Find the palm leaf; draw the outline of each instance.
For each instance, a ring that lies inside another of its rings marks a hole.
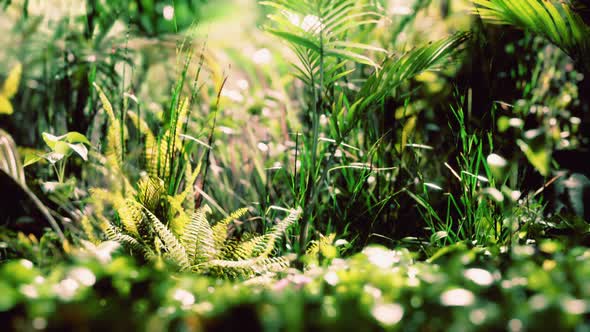
[[[585,24],[582,17],[566,4],[562,2],[543,0],[470,0],[478,6],[472,11],[491,23],[513,25],[544,37],[560,48],[582,66],[582,70],[590,72],[590,37],[590,27]]]

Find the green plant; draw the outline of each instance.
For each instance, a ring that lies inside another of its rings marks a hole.
[[[16,224],[17,228],[22,228],[39,236],[44,232],[40,230],[46,223],[50,226],[61,241],[65,241],[65,237],[59,225],[49,210],[28,187],[26,182],[24,170],[16,145],[11,136],[0,128],[0,183],[1,193],[6,199],[2,201],[3,221],[4,225]],[[34,218],[32,223],[27,219]]]
[[[305,127],[302,137],[297,136],[296,156],[300,156],[292,172],[292,190],[296,204],[304,207],[304,215],[298,232],[299,236],[298,251],[306,247],[311,224],[323,228],[330,227],[330,221],[318,226],[316,222],[325,213],[328,220],[333,219],[322,205],[326,203],[325,192],[332,203],[340,205],[336,189],[340,176],[336,173],[343,173],[345,179],[354,179],[348,186],[354,194],[334,210],[341,211],[336,219],[346,219],[355,207],[348,203],[360,200],[368,203],[364,212],[375,210],[380,211],[396,194],[395,190],[375,195],[369,192],[362,200],[355,195],[363,196],[366,191],[365,181],[373,172],[394,169],[391,165],[380,165],[381,158],[372,159],[384,133],[380,132],[373,136],[370,130],[363,139],[359,138],[361,129],[371,125],[366,119],[371,113],[384,112],[385,101],[400,98],[399,88],[420,73],[439,67],[468,38],[468,34],[459,34],[409,51],[401,55],[388,55],[386,50],[356,41],[354,36],[360,29],[370,30],[382,17],[373,4],[346,0],[324,1],[298,1],[283,0],[260,2],[277,9],[278,14],[268,16],[273,23],[266,30],[288,42],[301,64],[296,66],[296,75],[305,85]],[[355,160],[349,164],[339,164],[339,157],[344,151]],[[367,155],[352,142],[357,140],[373,152]],[[357,69],[369,69],[373,72],[367,77],[359,76]],[[386,56],[385,60],[374,60],[366,52]],[[410,127],[405,127],[406,132],[412,131]],[[403,151],[405,142],[399,145]],[[367,137],[378,141],[367,141]],[[323,127],[321,121],[328,122]]]
[[[470,0],[475,4],[480,5],[473,10],[483,18],[494,23],[514,25],[531,31],[544,37],[559,47],[576,61],[583,71],[590,72],[590,64],[588,60],[590,53],[590,41],[587,37],[590,33],[590,27],[584,23],[583,18],[576,12],[572,10],[568,4],[562,2],[558,5],[555,1],[523,0]]]
[[[58,184],[63,184],[65,181],[65,173],[67,161],[71,155],[75,153],[85,161],[88,161],[88,149],[86,145],[90,146],[91,144],[85,136],[77,132],[69,132],[60,136],[56,136],[44,132],[42,135],[44,141],[51,152],[41,155],[29,155],[25,156],[24,167],[31,165],[40,161],[45,160],[50,163],[53,168],[58,179]]]
[[[190,158],[192,143],[200,141],[185,133],[190,111],[189,99],[178,100],[187,70],[186,66],[171,101],[171,111],[164,118],[166,125],[163,131],[156,137],[147,124],[134,111],[128,111],[127,116],[143,139],[142,167],[146,172],[135,184],[125,176],[124,167],[125,162],[126,130],[120,116],[116,116],[110,101],[98,86],[99,96],[109,119],[106,153],[106,162],[115,174],[122,175],[121,185],[108,190],[97,188],[91,190],[100,229],[111,239],[122,243],[149,260],[157,260],[163,257],[171,261],[181,270],[191,270],[203,273],[208,272],[226,276],[248,276],[285,268],[289,261],[286,257],[269,257],[275,249],[275,244],[289,226],[299,218],[300,210],[291,210],[289,216],[277,223],[269,233],[240,242],[228,239],[228,224],[247,213],[247,209],[239,209],[211,227],[207,218],[210,208],[196,199],[196,181],[201,168],[199,163],[193,170]],[[91,224],[85,221],[85,230],[91,240],[97,241]],[[114,220],[107,217],[104,209],[107,204],[111,205],[115,212]]]
[[[3,84],[2,90],[0,92],[0,114],[12,114],[14,111],[13,107],[10,101],[15,95],[17,93],[21,77],[22,71],[22,66],[19,62],[9,73],[6,79]]]

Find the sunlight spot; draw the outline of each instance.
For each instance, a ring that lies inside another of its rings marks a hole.
[[[377,299],[381,297],[382,293],[383,292],[379,289],[370,285],[365,285],[363,288],[364,292],[365,292],[375,299]]]
[[[524,126],[524,122],[522,119],[518,118],[510,118],[508,124],[509,122],[509,126],[515,128],[521,128]]]
[[[214,307],[213,306],[211,302],[206,301],[204,302],[198,303],[194,308],[194,309],[197,313],[204,314],[209,312],[213,310]]]
[[[39,317],[37,317],[32,320],[32,325],[34,329],[39,330],[44,330],[47,326],[47,321],[45,318]]]
[[[331,271],[325,274],[324,279],[329,285],[334,286],[339,282],[339,278],[335,271]]]
[[[374,318],[380,323],[384,325],[390,326],[396,324],[401,321],[404,314],[404,310],[402,306],[398,304],[394,303],[389,303],[387,304],[379,304],[373,307],[371,311]]]
[[[581,119],[578,117],[571,117],[570,119],[570,123],[573,125],[580,125],[581,123]]]
[[[252,55],[252,59],[254,63],[259,64],[267,64],[271,62],[272,58],[271,52],[266,48],[263,48],[258,50]]]
[[[314,15],[308,15],[304,17],[303,21],[300,26],[302,29],[308,32],[319,33],[324,27],[319,17]]]
[[[460,288],[448,290],[441,294],[440,300],[443,305],[448,306],[469,306],[475,302],[475,298],[474,294],[470,291],[466,289]]]
[[[487,315],[485,310],[483,309],[475,309],[470,312],[469,318],[472,323],[476,325],[478,325],[482,324],[485,320]]]
[[[539,294],[532,296],[529,300],[529,304],[532,309],[540,311],[546,308],[549,304],[547,299],[544,295],[540,294]]]
[[[300,26],[300,18],[298,15],[286,10],[281,10],[282,14],[288,19],[290,23],[296,26]]]
[[[90,55],[88,55],[86,59],[88,61],[86,62],[92,63],[96,62],[97,58],[96,55],[92,54]]]
[[[163,8],[163,15],[164,19],[169,21],[173,19],[174,15],[174,10],[173,6],[168,5]]]
[[[62,299],[65,300],[70,300],[75,294],[79,287],[79,285],[77,281],[73,279],[69,278],[67,278],[63,280],[58,284],[54,285],[53,289],[56,295]]]
[[[266,144],[262,142],[259,142],[257,145],[258,149],[263,152],[267,152],[269,150],[269,146]]]
[[[390,12],[393,15],[401,15],[403,16],[412,14],[412,10],[409,4],[410,1],[404,0],[390,0],[389,4]]]
[[[573,315],[580,315],[586,313],[588,308],[587,302],[583,300],[579,299],[568,299],[561,302],[564,310],[569,313]]]
[[[471,268],[464,271],[464,276],[468,279],[481,286],[488,286],[492,284],[494,280],[493,275],[488,271],[484,269],[478,268]]]
[[[241,79],[237,81],[237,85],[240,90],[244,90],[248,89],[249,85],[248,81],[244,79]]]
[[[176,289],[173,295],[173,299],[181,303],[183,307],[186,307],[191,305],[195,303],[195,298],[193,294],[183,289]]]
[[[368,247],[363,250],[363,252],[367,257],[370,262],[378,267],[383,268],[383,269],[392,267],[396,263],[400,262],[400,257],[396,257],[396,253],[390,250],[385,249],[380,247]]]
[[[33,263],[31,261],[23,259],[21,259],[20,262],[20,264],[24,267],[28,269],[32,269],[33,267]]]
[[[221,96],[222,96],[226,97],[235,102],[239,103],[244,101],[244,97],[243,96],[239,91],[231,89],[225,89],[221,92]]]
[[[435,190],[442,191],[443,189],[443,188],[433,183],[425,182],[424,184],[425,186]]]
[[[218,126],[218,129],[223,133],[227,135],[230,135],[234,133],[234,130],[232,128],[225,126]]]
[[[542,134],[541,130],[537,129],[530,129],[532,130],[528,130],[524,133],[524,137],[529,140],[531,140],[537,137]]]
[[[39,295],[37,289],[32,285],[22,285],[20,288],[20,292],[24,295],[29,298],[37,298]]]
[[[497,167],[501,168],[506,166],[507,164],[507,160],[500,156],[500,155],[493,153],[489,155],[488,154],[487,160],[486,158],[488,164],[491,166]]]
[[[518,332],[522,331],[523,325],[522,321],[518,319],[511,319],[508,323],[508,330],[511,332]]]
[[[74,268],[74,269],[70,271],[69,276],[73,279],[77,281],[81,284],[85,286],[91,286],[96,282],[96,278],[92,271],[86,268],[80,267],[78,268]]]
[[[499,203],[503,202],[504,198],[504,197],[501,192],[497,189],[492,187],[488,187],[483,190],[482,193],[488,195],[495,201]]]

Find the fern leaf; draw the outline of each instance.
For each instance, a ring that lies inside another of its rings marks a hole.
[[[254,251],[257,256],[265,258],[269,256],[275,248],[276,243],[284,234],[287,228],[296,222],[299,218],[302,212],[301,208],[296,209],[292,209],[289,215],[285,218],[277,223],[273,228],[270,233],[266,235],[268,239],[265,243],[261,242],[255,247]]]
[[[144,208],[144,212],[149,220],[158,237],[164,245],[167,251],[168,256],[182,269],[185,269],[189,267],[189,259],[186,250],[182,244],[175,236],[153,213],[148,210]]]
[[[222,248],[227,240],[228,226],[233,220],[238,219],[245,215],[248,211],[248,208],[241,208],[229,214],[229,216],[218,222],[212,227],[213,232],[214,244],[215,248]]]
[[[95,83],[93,84],[97,90],[104,109],[107,114],[109,121],[109,125],[107,131],[107,159],[110,159],[112,166],[120,167],[123,155],[123,142],[121,134],[122,130],[122,125],[119,120],[115,115],[112,105],[102,89]]]
[[[163,195],[165,194],[164,182],[160,178],[149,176],[143,176],[138,182],[138,192],[137,197],[139,202],[150,211],[155,211],[159,205]]]
[[[214,273],[222,276],[227,274],[248,277],[259,275],[270,272],[278,272],[284,270],[290,266],[291,259],[283,256],[284,257],[262,258],[258,258],[243,260],[212,260],[196,267],[201,270],[206,270],[214,272]]]
[[[117,202],[116,207],[117,212],[119,216],[121,223],[126,231],[134,235],[139,236],[140,234],[137,226],[143,222],[142,206],[135,201],[130,199],[126,199],[122,202]]]
[[[204,205],[195,212],[191,218],[190,222],[186,227],[181,238],[181,241],[186,249],[187,255],[190,262],[195,262],[199,263],[214,258],[216,251],[213,236],[213,231],[207,220],[207,214],[212,212],[208,205]]]

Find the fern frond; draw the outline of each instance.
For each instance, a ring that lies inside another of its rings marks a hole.
[[[263,257],[265,258],[269,256],[275,248],[276,242],[284,235],[287,228],[296,222],[300,218],[302,211],[301,207],[297,209],[292,209],[287,217],[277,223],[272,229],[270,233],[265,235],[269,238],[264,244],[261,243],[256,246],[254,250],[255,254],[259,257]]]
[[[167,250],[167,254],[172,260],[175,263],[182,269],[188,268],[190,264],[188,256],[186,251],[184,247],[174,234],[151,212],[148,209],[144,208],[144,212],[150,222],[158,237],[162,242]]]
[[[227,240],[228,232],[228,226],[232,221],[240,218],[248,212],[248,208],[241,208],[229,214],[229,216],[218,222],[212,227],[214,240],[214,244],[216,248],[222,248]]]
[[[207,214],[212,212],[208,205],[204,205],[193,214],[190,222],[186,227],[181,238],[181,241],[185,247],[188,258],[191,262],[199,263],[215,257],[216,250],[213,238],[213,231],[207,220]]]
[[[120,167],[123,159],[123,148],[122,125],[118,118],[116,117],[111,103],[101,88],[95,82],[93,86],[97,89],[99,97],[109,120],[109,125],[107,131],[107,149],[106,154],[108,159],[114,167]]]
[[[219,275],[225,275],[225,274],[242,276],[246,277],[250,277],[270,272],[279,272],[289,267],[291,260],[290,258],[282,256],[283,257],[261,258],[256,258],[244,260],[212,260],[196,267],[199,270],[210,270],[214,271]]]
[[[155,211],[159,205],[162,198],[165,194],[164,181],[157,177],[147,176],[143,176],[138,182],[138,189],[137,198],[139,202],[145,207],[151,211]]]
[[[335,239],[336,235],[337,234],[333,233],[331,235],[325,236],[321,234],[320,233],[320,238],[321,239],[312,241],[309,247],[306,251],[306,255],[309,256],[316,256],[321,252],[322,248],[324,248],[332,245]]]
[[[191,219],[189,215],[186,211],[190,211],[184,209],[183,204],[185,197],[184,193],[173,196],[166,196],[169,206],[169,215],[170,219],[169,226],[173,233],[180,237],[184,232],[185,226],[189,224]]]
[[[142,206],[134,200],[126,199],[121,202],[117,201],[115,207],[125,231],[137,236],[141,235],[139,234],[138,226],[143,222]]]

